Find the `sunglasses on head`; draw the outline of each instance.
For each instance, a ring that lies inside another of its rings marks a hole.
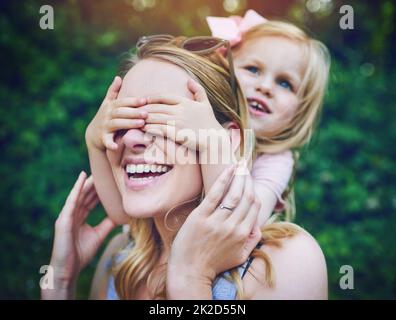
[[[230,81],[231,87],[234,93],[235,97],[237,97],[237,93],[236,80],[233,63],[230,44],[227,40],[209,36],[199,36],[187,38],[182,41],[179,47],[186,50],[199,55],[205,55],[209,54],[222,47],[225,46],[227,51],[227,58],[229,66],[231,80]],[[142,51],[146,45],[150,44],[151,45],[168,43],[175,39],[172,35],[160,34],[158,35],[144,36],[139,39],[136,45],[138,53]]]

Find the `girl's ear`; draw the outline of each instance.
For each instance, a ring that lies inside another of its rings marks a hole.
[[[231,141],[232,150],[234,154],[235,154],[238,149],[240,148],[241,140],[241,134],[239,126],[234,122],[230,121],[223,124],[223,127],[228,131]]]

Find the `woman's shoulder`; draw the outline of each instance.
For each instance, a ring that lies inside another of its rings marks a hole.
[[[128,234],[124,232],[120,232],[111,238],[106,247],[98,263],[92,282],[90,295],[90,299],[106,299],[109,277],[109,263],[114,255],[128,244],[130,240],[129,239]]]
[[[284,238],[281,242],[281,246],[279,247],[268,245],[264,245],[260,248],[261,252],[268,257],[272,268],[272,272],[274,283],[270,288],[266,282],[267,264],[260,258],[256,256],[243,281],[247,299],[327,299],[327,271],[325,259],[322,251],[316,240],[306,231],[295,224],[282,222],[281,225],[293,228],[298,231],[292,236]]]

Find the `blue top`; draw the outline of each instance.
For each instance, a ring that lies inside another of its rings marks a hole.
[[[237,291],[235,283],[225,278],[230,276],[230,272],[226,271],[218,276],[215,280],[212,286],[212,294],[213,300],[236,300]],[[118,300],[119,298],[116,292],[114,282],[114,278],[112,274],[110,274],[109,278],[107,294],[107,299],[112,300]],[[244,264],[238,267],[238,271],[242,279],[245,274],[253,259],[251,256]],[[124,254],[118,254],[115,258],[114,262],[120,263],[125,256],[125,252]],[[107,266],[109,270],[112,265],[113,261],[111,258],[108,262]],[[126,247],[126,249],[133,247],[133,242],[130,242]]]

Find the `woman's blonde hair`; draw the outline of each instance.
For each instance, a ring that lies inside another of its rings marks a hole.
[[[174,43],[163,45],[148,45],[139,54],[129,57],[122,65],[120,75],[124,76],[140,59],[156,59],[170,63],[180,67],[200,83],[204,88],[214,111],[217,120],[222,124],[229,121],[235,122],[241,131],[247,127],[247,107],[246,102],[239,86],[238,87],[238,97],[236,98],[230,84],[230,74],[227,61],[217,52],[205,57],[194,54],[178,47],[177,43],[181,38],[177,38]],[[135,299],[138,288],[145,285],[150,289],[151,295],[155,298],[166,298],[166,265],[157,266],[161,250],[161,240],[152,218],[133,218],[130,222],[130,234],[134,245],[124,253],[127,257],[112,267],[115,280],[115,286],[118,296],[122,299]],[[289,236],[291,227],[282,227],[274,233],[270,232],[263,236],[262,243],[275,243],[278,238]],[[236,267],[230,271],[232,281],[236,284],[239,298],[243,297],[242,281]],[[256,251],[252,254],[262,257],[268,266],[268,280],[271,285],[271,269],[269,259],[261,252]],[[159,275],[159,280],[155,279],[155,275]],[[242,150],[244,144],[242,140]]]
[[[236,54],[245,43],[256,40],[263,37],[273,36],[286,38],[300,45],[306,60],[306,66],[302,81],[297,94],[299,98],[299,105],[296,113],[290,122],[285,126],[281,128],[270,137],[262,137],[256,136],[256,142],[255,149],[256,155],[264,153],[275,153],[292,148],[295,162],[292,178],[287,189],[283,195],[286,199],[286,212],[285,216],[286,220],[292,220],[295,215],[294,193],[293,186],[296,167],[299,155],[298,149],[308,143],[318,123],[327,86],[330,67],[330,55],[326,46],[321,42],[312,38],[304,31],[291,23],[279,21],[268,21],[250,29],[243,34],[241,43],[233,49]]]

